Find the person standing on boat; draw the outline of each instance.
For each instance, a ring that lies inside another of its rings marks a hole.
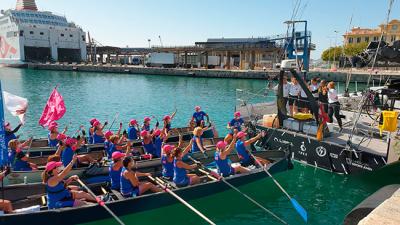
[[[204,154],[206,154],[205,149],[203,145],[203,137],[202,139],[203,132],[203,128],[199,127],[196,127],[193,132],[192,145],[191,149],[191,153],[199,152],[199,151],[203,153]]]
[[[22,123],[21,123],[14,129],[12,129],[10,122],[6,122],[4,125],[5,131],[5,145],[8,146],[9,141],[13,140],[14,139],[18,139],[18,137],[14,134],[22,127]]]
[[[300,97],[301,88],[296,78],[292,76],[291,81],[291,82],[289,86],[289,100],[290,116],[294,116],[293,115],[298,112],[297,106],[299,97]]]
[[[304,89],[300,87],[301,88],[299,100],[298,105],[299,110],[303,113],[309,113],[310,106],[310,102],[309,102],[308,98]],[[308,90],[310,90],[310,87],[304,79],[304,84],[306,85]]]
[[[320,106],[321,104],[324,110],[324,113],[328,113],[328,91],[327,84],[326,80],[321,80],[318,90],[318,99]]]
[[[174,164],[174,175],[173,180],[175,184],[179,187],[182,187],[196,184],[200,182],[200,178],[195,174],[189,174],[188,175],[187,170],[192,170],[197,168],[196,164],[189,165],[183,162],[182,158],[188,153],[178,147],[173,150]]]
[[[310,90],[316,101],[318,101],[319,95],[319,88],[318,79],[320,78],[315,77],[311,79],[310,86],[309,85],[310,89]]]
[[[123,162],[122,164],[123,159],[126,155],[123,153],[117,151],[113,153],[112,154],[112,162],[109,167],[109,173],[111,185],[111,189],[113,190],[120,191],[121,175],[122,170],[123,166]]]
[[[142,144],[146,154],[151,154],[151,155],[155,154],[155,150],[156,151],[154,146],[153,139],[154,131],[152,136],[152,134],[151,134],[147,131],[146,130],[142,130],[141,132],[141,136],[143,140]]]
[[[340,104],[339,102],[337,90],[335,88],[335,84],[332,80],[332,82],[329,82],[327,86],[328,88],[328,110],[329,122],[332,123],[333,121],[333,114],[334,114],[339,126],[341,132],[343,128],[342,126],[342,122],[340,114]]]
[[[195,126],[193,127],[205,127],[205,122],[204,117],[208,118],[207,119],[207,123],[209,123],[209,118],[208,114],[203,111],[202,111],[200,106],[196,106],[195,109],[195,111],[192,116],[190,123],[191,124],[195,123]]]
[[[9,201],[4,199],[0,199],[0,210],[5,212],[6,213],[12,213],[13,211],[12,203]],[[10,171],[8,167],[1,172],[0,173],[0,181],[3,182],[4,177],[6,177]],[[2,191],[4,191],[3,189]]]
[[[109,123],[106,121],[103,126],[99,121],[95,121],[93,124],[94,129],[93,132],[93,144],[104,143],[105,140],[103,131],[104,127]]]
[[[59,133],[58,129],[58,125],[55,121],[51,122],[48,128],[49,132],[48,137],[48,146],[51,147],[57,147],[58,143],[57,137]],[[67,132],[68,128],[68,126],[66,126],[63,131],[62,134],[65,134]]]
[[[93,124],[97,121],[99,121],[95,118],[92,118],[90,121],[89,136],[89,144],[93,144],[93,136],[94,128]]]
[[[137,120],[133,119],[131,119],[127,131],[128,134],[128,138],[130,141],[134,141],[138,139],[139,126],[138,125]]]
[[[69,173],[77,161],[77,156],[75,155],[72,159],[70,163],[63,169],[62,168],[63,162],[56,162],[52,161],[47,163],[45,170],[42,175],[43,183],[46,184],[47,199],[48,209],[54,209],[68,207],[75,207],[80,206],[86,204],[86,201],[96,202],[96,199],[87,193],[82,191],[70,190],[67,188],[68,184],[74,180],[79,179],[79,177],[75,175],[64,181],[65,178]]]
[[[240,127],[244,124],[244,120],[241,117],[241,113],[239,112],[235,112],[234,114],[234,118],[228,123],[227,127],[229,130],[228,134],[227,135],[224,140],[226,143],[230,143],[232,139],[232,137],[235,131],[239,131],[238,132],[242,130],[242,127]]]
[[[123,167],[121,172],[120,185],[120,191],[122,195],[126,198],[139,196],[143,194],[149,190],[153,192],[159,192],[162,190],[150,182],[140,182],[139,177],[151,176],[151,173],[141,173],[136,170],[136,164],[132,157],[128,156],[123,159]]]
[[[231,142],[228,147],[227,142],[221,141],[219,141],[216,146],[216,152],[214,153],[214,157],[216,165],[218,170],[218,174],[223,174],[221,175],[225,177],[239,173],[246,173],[250,172],[250,170],[242,166],[231,166],[229,161],[229,157],[228,157],[234,148],[236,143],[237,135],[238,134],[234,134]]]
[[[29,147],[33,139],[31,138],[29,139],[23,143],[20,143],[18,139],[14,139],[8,142],[8,160],[7,165],[11,167],[13,167],[15,162],[15,158],[16,154],[24,149],[30,148]]]
[[[37,171],[38,168],[36,164],[32,163],[29,162],[29,156],[24,153],[23,151],[18,151],[15,157],[15,162],[13,168],[14,171]]]
[[[240,160],[242,166],[246,167],[251,165],[255,165],[255,163],[254,159],[249,153],[246,147],[249,146],[255,142],[263,137],[263,134],[261,133],[254,137],[248,140],[246,140],[247,133],[242,132],[238,132],[237,137],[238,139],[236,143],[236,150]],[[266,165],[270,163],[268,160],[258,157],[256,157],[256,161],[257,159],[262,165]]]

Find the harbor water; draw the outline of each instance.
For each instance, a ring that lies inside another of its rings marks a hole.
[[[0,68],[0,74],[3,90],[27,98],[30,102],[25,125],[22,129],[23,136],[45,137],[48,132],[38,125],[40,115],[51,91],[57,85],[66,102],[67,111],[59,126],[70,124],[69,134],[73,133],[81,124],[88,128],[88,120],[94,116],[102,121],[111,120],[118,111],[119,115],[117,122],[123,122],[125,127],[131,118],[141,119],[145,116],[154,116],[161,119],[163,115],[170,113],[176,108],[178,112],[172,126],[186,126],[189,121],[195,105],[201,105],[216,125],[221,136],[226,133],[225,125],[231,119],[236,101],[236,89],[248,90],[259,94],[258,101],[266,97],[263,91],[268,81],[258,80],[178,77],[162,76],[71,72],[43,71],[20,69]],[[309,224],[341,224],[346,214],[366,197],[384,185],[394,183],[400,183],[399,171],[384,175],[372,173],[367,175],[353,176],[337,175],[297,163],[293,170],[276,175],[277,179],[287,191],[305,207],[309,214]],[[230,225],[241,224],[279,224],[276,220],[259,209],[233,191],[227,191],[189,202],[218,224]],[[284,195],[268,177],[239,188],[256,199],[290,224],[304,224]],[[204,224],[202,220],[179,203],[175,205],[122,217],[126,224]],[[6,111],[6,120],[10,121],[14,126],[19,122]],[[97,221],[91,224],[113,224],[115,221],[111,220]]]

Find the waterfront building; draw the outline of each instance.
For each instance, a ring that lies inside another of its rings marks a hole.
[[[50,61],[57,62],[75,62],[86,61],[86,34],[80,27],[73,23],[68,21],[65,16],[58,15],[54,13],[46,11],[39,11],[34,0],[17,0],[16,9],[2,10],[0,16],[0,64],[15,65],[23,65],[29,62],[45,62]]]
[[[379,27],[374,29],[357,27],[352,28],[351,31],[344,34],[345,44],[359,43],[366,42],[368,43],[372,41],[379,41],[379,39],[383,30],[384,30],[383,42],[384,41],[391,43],[397,40],[400,40],[400,21],[395,19],[391,20],[388,24],[383,24],[379,25]]]

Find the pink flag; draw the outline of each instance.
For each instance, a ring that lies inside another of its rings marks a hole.
[[[43,111],[40,120],[39,119],[39,124],[44,127],[48,126],[51,122],[58,120],[62,118],[66,111],[65,104],[63,98],[59,93],[56,88],[55,88],[51,94]]]

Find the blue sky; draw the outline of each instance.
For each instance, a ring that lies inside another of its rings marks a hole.
[[[283,22],[290,19],[295,0],[166,0],[50,0],[36,0],[39,10],[45,10],[67,15],[68,20],[74,21],[97,40],[104,45],[139,47],[149,46],[147,40],[151,39],[154,46],[159,44],[158,36],[161,35],[164,45],[190,45],[197,41],[204,41],[208,38],[225,37],[257,37],[285,33],[286,28]],[[335,30],[339,31],[338,42],[342,41],[341,35],[348,29],[351,17],[353,13],[353,26],[374,27],[385,21],[389,0],[302,0],[302,5],[306,7],[298,13],[297,19],[304,19],[309,21],[309,29],[313,32],[312,39],[317,45],[317,51],[313,51],[312,58],[319,58],[322,51],[334,42]],[[14,8],[16,0],[1,0],[0,9]],[[395,1],[391,17],[400,19],[400,1]]]

